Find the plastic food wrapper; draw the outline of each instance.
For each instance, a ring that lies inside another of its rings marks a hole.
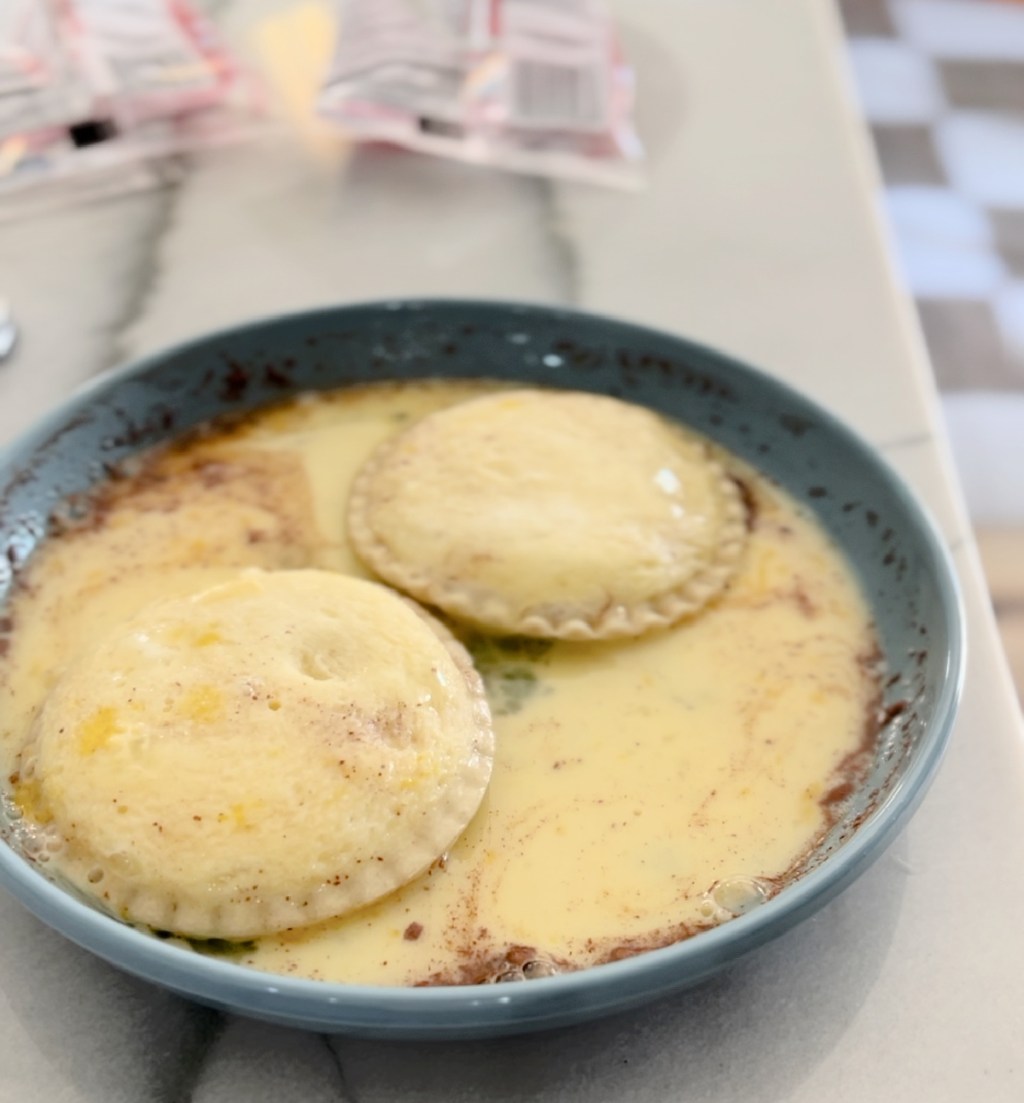
[[[339,0],[339,32],[331,65],[319,97],[318,110],[357,139],[387,141],[413,149],[511,170],[630,187],[640,185],[643,150],[632,124],[634,76],[624,60],[612,22],[598,0]]]
[[[212,27],[188,0],[0,0],[0,219],[75,200],[131,191],[163,182],[177,174],[172,155],[237,138],[253,127],[261,112],[259,90],[221,45]]]

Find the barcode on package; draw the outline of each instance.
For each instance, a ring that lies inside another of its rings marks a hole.
[[[525,127],[560,128],[570,130],[599,130],[604,125],[607,106],[603,80],[600,73],[587,66],[574,66],[534,60],[517,60],[510,68],[510,122]]]

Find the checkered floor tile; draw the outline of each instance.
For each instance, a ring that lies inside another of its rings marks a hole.
[[[886,189],[885,207],[907,285],[916,299],[940,388],[945,391],[1024,391],[1024,2],[1020,0],[839,0],[848,35],[850,58],[863,108],[874,137]]]

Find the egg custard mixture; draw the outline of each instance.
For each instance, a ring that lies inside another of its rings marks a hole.
[[[533,442],[507,436],[516,416],[545,433],[546,400],[493,383],[429,381],[367,385],[314,395],[205,427],[135,460],[85,500],[73,504],[20,576],[0,625],[0,750],[16,844],[120,916],[188,946],[263,970],[330,981],[393,985],[466,984],[541,976],[592,966],[676,942],[747,911],[782,889],[837,817],[870,764],[878,729],[880,658],[869,612],[847,565],[813,517],[768,479],[699,437],[663,445],[686,454],[678,473],[651,444],[656,490],[669,504],[650,556],[617,588],[639,521],[608,534],[571,499],[574,485],[636,497],[623,480],[643,433],[604,428],[612,400],[596,399],[573,422],[613,436],[596,471],[568,435],[562,441],[570,491],[535,479],[546,513],[500,495],[531,493]],[[478,452],[453,451],[466,470],[452,475],[433,438],[458,421]],[[521,563],[461,535],[488,516]],[[588,585],[558,557],[584,555]],[[507,456],[478,455],[505,432]]]

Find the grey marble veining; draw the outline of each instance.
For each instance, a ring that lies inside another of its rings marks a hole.
[[[309,164],[285,138],[276,137],[199,159],[180,187],[172,227],[156,252],[147,295],[126,333],[126,350],[134,356],[179,339],[260,314],[282,312],[331,302],[427,295],[468,295],[476,297],[563,301],[572,296],[573,263],[562,239],[550,230],[550,184],[378,147],[346,151],[335,164]]]
[[[166,237],[176,229],[176,214],[182,193],[188,186],[190,163],[189,158],[180,158],[181,177],[151,193],[147,198],[147,221],[144,229],[133,237],[131,250],[126,250],[126,262],[119,278],[121,312],[111,325],[105,359],[99,370],[114,369],[127,362],[132,351],[126,335],[146,308],[154,288],[160,278],[160,255]]]
[[[191,1099],[193,1103],[235,1103],[240,1100],[300,1100],[304,1103],[355,1103],[356,1098],[347,1086],[347,1075],[331,1039],[321,1035],[288,1029],[233,1017],[229,1017],[200,1073]]]
[[[42,1099],[56,1103],[137,1103],[188,1099],[217,1016],[182,999],[123,974],[70,943],[31,916],[5,892],[0,895],[0,1100],[23,1103]]]
[[[10,360],[0,366],[0,444],[55,403],[71,387],[115,362],[120,327],[131,313],[140,267],[147,264],[149,238],[164,201],[161,192],[132,195],[119,201],[57,211],[45,217],[0,224],[0,292],[8,300],[20,330],[20,342]]]

